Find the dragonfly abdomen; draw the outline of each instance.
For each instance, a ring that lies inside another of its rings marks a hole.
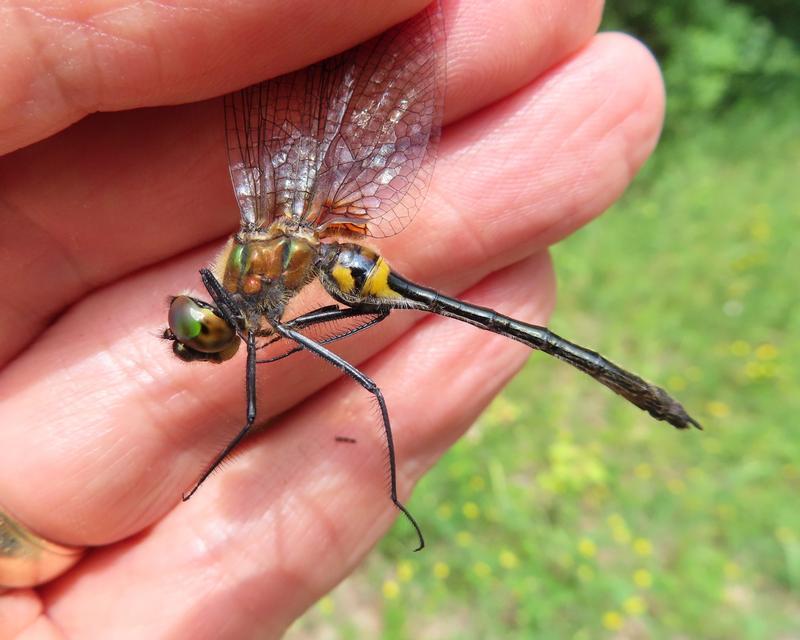
[[[323,261],[321,275],[322,282],[331,295],[340,300],[349,304],[378,303],[389,303],[403,301],[403,295],[391,287],[390,280],[392,273],[390,266],[379,254],[370,248],[353,243],[324,245],[327,251]]]
[[[658,420],[662,420],[680,429],[700,426],[685,410],[682,406],[663,389],[626,370],[596,352],[567,340],[544,327],[523,322],[501,314],[493,310],[449,297],[411,282],[390,271],[387,286],[410,302],[409,306],[466,322],[482,329],[508,337],[559,359],[582,371]]]

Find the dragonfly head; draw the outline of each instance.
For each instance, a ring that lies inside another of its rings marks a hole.
[[[173,353],[184,361],[199,361],[222,362],[231,358],[238,350],[240,339],[235,329],[229,325],[214,306],[201,300],[185,295],[179,295],[172,298],[169,309],[168,326],[165,330],[162,337],[173,342]]]

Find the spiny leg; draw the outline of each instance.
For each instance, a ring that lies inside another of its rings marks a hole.
[[[328,344],[353,335],[377,324],[389,316],[389,309],[380,308],[367,310],[360,308],[347,308],[343,309],[335,306],[327,306],[315,310],[283,323],[284,327],[298,330],[319,324],[333,322],[340,320],[365,316],[373,316],[361,324],[336,335],[320,340],[319,344]],[[297,346],[278,356],[256,361],[261,364],[276,362],[302,350],[302,346]],[[258,348],[267,347],[278,340],[272,340]]]
[[[388,411],[382,393],[377,385],[365,374],[339,356],[302,334],[284,325],[278,324],[274,327],[283,337],[293,340],[306,349],[339,369],[349,376],[375,397],[380,409],[383,429],[386,437],[390,477],[390,498],[395,507],[402,512],[413,526],[418,536],[419,544],[415,551],[421,550],[426,545],[420,528],[416,521],[408,510],[399,500],[397,494],[397,484],[395,451]]]
[[[381,307],[369,305],[342,308],[335,305],[329,305],[306,313],[282,324],[285,327],[295,330],[300,330],[317,324],[365,316],[375,316],[358,327],[344,333],[339,337],[344,337],[383,320],[389,315],[389,309]]]
[[[181,497],[184,501],[189,500],[200,486],[244,438],[254,423],[256,416],[256,350],[255,335],[251,332],[246,335],[247,350],[246,379],[247,408],[246,413],[246,423],[206,470],[192,488]]]
[[[238,329],[240,328],[239,319],[239,315],[236,311],[236,305],[232,302],[229,294],[220,283],[210,270],[204,268],[200,270],[201,279],[209,294],[219,310],[223,318],[233,327]]]

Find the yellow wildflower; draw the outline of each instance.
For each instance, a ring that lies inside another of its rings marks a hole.
[[[615,513],[608,516],[607,521],[608,525],[612,528],[622,527],[626,525],[624,518],[619,514]]]
[[[602,623],[605,628],[614,631],[620,630],[623,625],[624,621],[620,613],[616,611],[608,611],[603,614]]]
[[[652,477],[652,469],[650,465],[646,463],[640,463],[634,468],[634,472],[637,477],[641,479],[648,479]]]
[[[725,563],[724,567],[724,571],[727,578],[733,580],[740,576],[741,572],[739,565],[734,562],[729,561]]]
[[[751,350],[751,347],[749,343],[743,340],[737,340],[732,342],[729,348],[732,354],[738,357],[743,357],[749,354]]]
[[[587,538],[582,538],[579,542],[578,546],[578,550],[580,554],[588,558],[594,557],[596,554],[597,548],[595,543],[591,539]]]
[[[486,562],[478,561],[473,566],[473,570],[479,577],[484,578],[491,574],[491,568]]]
[[[399,594],[400,590],[399,584],[394,580],[390,579],[383,582],[382,591],[384,598],[388,599],[388,600],[396,598]]]
[[[507,549],[503,549],[499,555],[499,562],[502,567],[506,569],[512,569],[516,568],[519,564],[518,556],[511,551]]]
[[[450,570],[449,566],[445,562],[437,561],[433,566],[433,572],[435,577],[441,580],[446,579],[450,574]]]
[[[402,582],[409,582],[413,577],[415,572],[412,563],[406,560],[403,560],[398,563],[396,572],[399,580]]]
[[[624,610],[629,614],[635,616],[640,615],[645,612],[646,606],[644,600],[639,596],[631,596],[624,601],[623,606]]]
[[[456,542],[459,546],[463,547],[467,547],[471,545],[472,541],[472,534],[467,531],[459,531],[456,535]]]
[[[323,596],[318,602],[318,607],[321,613],[325,615],[329,615],[333,613],[334,609],[334,605],[333,600],[330,596]]]
[[[667,481],[667,487],[669,491],[675,494],[683,494],[686,488],[685,482],[682,479],[678,478],[673,478]]]
[[[706,408],[711,415],[716,418],[722,418],[727,417],[730,413],[730,409],[728,405],[723,402],[719,401],[712,401],[707,404]]]
[[[771,360],[776,358],[778,354],[778,350],[773,344],[765,343],[758,346],[755,351],[755,355],[757,359],[762,360]]]
[[[464,504],[462,508],[462,512],[467,519],[473,520],[477,519],[480,515],[480,508],[476,503],[469,501]]]
[[[648,556],[652,554],[652,543],[648,539],[644,538],[636,538],[633,543],[633,549],[636,554],[642,556]]]
[[[772,231],[771,227],[766,221],[757,221],[751,225],[750,230],[751,237],[755,240],[763,242],[767,240],[771,237]]]
[[[683,376],[677,375],[673,375],[668,378],[667,383],[667,387],[675,392],[680,391],[685,389],[687,385],[686,380]]]
[[[634,584],[638,587],[643,589],[647,589],[651,587],[653,582],[653,578],[651,573],[645,569],[639,569],[634,572],[633,577]]]

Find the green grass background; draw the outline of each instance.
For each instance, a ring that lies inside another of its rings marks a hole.
[[[610,355],[673,391],[705,425],[705,432],[679,432],[661,425],[570,368],[541,355],[535,357],[473,428],[420,484],[408,506],[424,523],[430,548],[420,554],[408,553],[409,529],[403,520],[357,573],[314,607],[289,633],[289,638],[800,638],[800,310],[800,101],[793,91],[777,91],[710,117],[681,120],[679,132],[665,140],[628,193],[608,214],[553,249],[559,284],[559,303],[551,324],[558,332]]]

